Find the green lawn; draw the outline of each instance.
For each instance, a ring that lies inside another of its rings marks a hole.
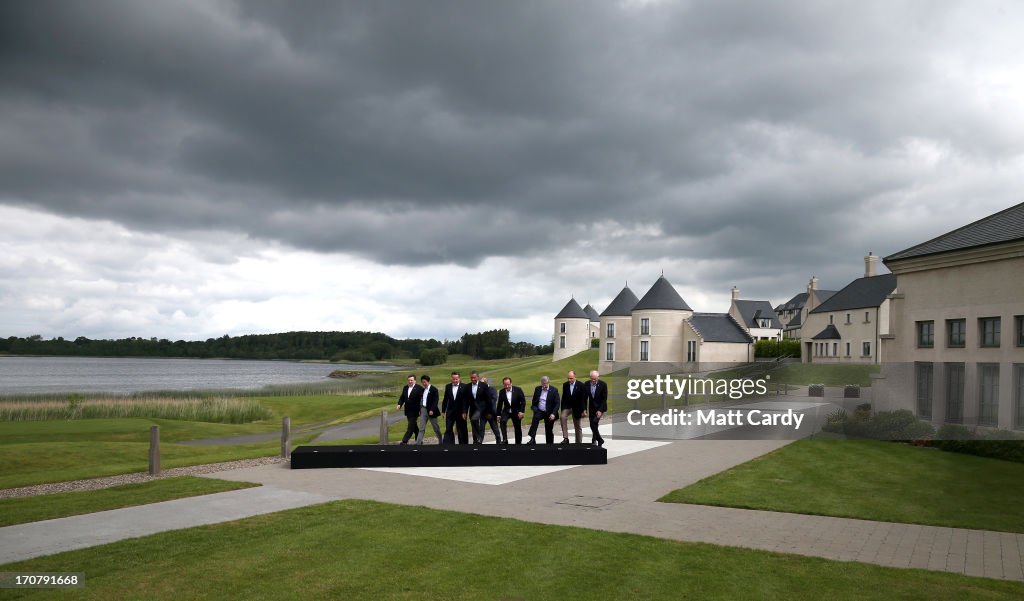
[[[3,571],[77,571],[86,573],[85,587],[66,593],[77,599],[364,599],[376,601],[422,599],[563,601],[567,599],[734,600],[778,599],[820,601],[888,599],[969,600],[1009,600],[1024,597],[1024,584],[920,570],[906,570],[703,544],[683,543],[636,535],[527,523],[515,520],[362,501],[340,501],[215,525],[186,529],[5,565]],[[60,593],[47,590],[6,590],[7,599],[49,598]],[[570,549],[576,570],[570,574],[561,555]],[[466,577],[470,570],[479,570],[480,577]]]
[[[771,381],[776,382],[800,385],[817,384],[823,384],[827,386],[843,386],[851,384],[867,387],[871,386],[870,374],[879,372],[880,366],[871,364],[861,365],[854,364],[840,365],[795,363],[788,364],[771,371]]]
[[[188,476],[182,476],[140,483],[123,485],[100,490],[60,493],[0,500],[0,527],[24,523],[140,505],[258,486],[257,484]]]
[[[1024,515],[1019,500],[1024,497],[1024,464],[1015,463],[881,441],[803,440],[666,495],[661,501],[701,504],[923,524],[1015,532],[1024,532]]]

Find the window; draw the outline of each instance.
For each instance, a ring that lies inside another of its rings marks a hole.
[[[934,321],[916,321],[917,343],[918,348],[932,348],[934,345]]]
[[[650,318],[641,318],[640,323],[640,335],[650,335]]]
[[[871,341],[864,341],[862,345],[862,357],[871,357]]]
[[[845,350],[846,350],[845,356],[850,358],[851,354],[851,344],[850,342],[846,342]]]
[[[864,323],[870,323],[870,312],[868,311],[866,311],[864,315]]]
[[[933,363],[915,363],[916,396],[917,416],[922,419],[930,420],[932,416]]]
[[[1024,364],[1014,364],[1016,386],[1015,389],[1015,410],[1014,425],[1015,429],[1024,429]]]
[[[606,361],[614,361],[614,343],[609,341],[606,345]]]
[[[987,318],[979,318],[980,343],[982,347],[1000,347],[1001,318],[997,317],[991,317]]]
[[[838,344],[837,342],[833,342],[832,351],[832,355],[834,356],[838,356]]]
[[[560,322],[560,333],[564,334],[566,331],[566,326],[565,322]]]
[[[834,322],[834,316],[830,314],[829,317],[829,322],[831,326]]]
[[[966,319],[953,319],[946,321],[947,331],[947,347],[952,348],[962,348],[965,346],[966,332]]]
[[[846,314],[846,319],[845,323],[848,325],[852,323],[851,320],[851,314],[849,313]]]
[[[607,325],[606,336],[608,338],[615,338],[615,323],[610,321]]]
[[[640,341],[640,361],[649,361],[649,341]]]
[[[1024,316],[1016,316],[1016,346],[1020,347],[1024,347]]]
[[[767,328],[771,327],[771,323],[770,319],[761,319],[760,322],[760,327],[763,328]]]
[[[946,414],[945,421],[951,423],[962,423],[963,419],[964,375],[964,363],[945,363],[946,387]]]
[[[999,385],[999,364],[979,364],[979,371],[978,375],[979,385],[978,425],[993,426],[997,425],[998,411]]]
[[[559,346],[560,350],[565,348],[565,341],[566,337],[563,335],[559,337]]]
[[[687,341],[687,362],[696,362],[697,358],[696,354],[696,341],[692,340]]]

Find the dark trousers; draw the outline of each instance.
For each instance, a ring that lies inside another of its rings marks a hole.
[[[406,444],[410,439],[414,439],[418,436],[419,430],[418,423],[419,417],[418,415],[406,415],[407,421],[407,428],[404,434],[401,443]]]
[[[464,445],[469,443],[469,439],[467,425],[467,420],[462,418],[461,413],[455,416],[455,424],[458,435],[458,443]]]
[[[455,444],[455,432],[458,428],[459,416],[454,413],[447,413],[445,416],[445,431],[442,440],[442,444]]]
[[[479,438],[476,438],[476,432],[474,432],[474,440],[481,445],[484,441],[486,431],[486,427],[489,426],[494,434],[496,441],[500,443],[502,440],[502,436],[497,424],[497,420],[492,414],[491,416],[483,415],[474,424],[474,430],[479,432]]]
[[[589,419],[590,427],[592,434],[592,441],[596,443],[603,444],[604,440],[599,431],[599,424],[601,417],[596,417],[593,413],[589,413]]]
[[[480,415],[477,413],[471,413],[468,417],[470,423],[473,443],[476,444],[481,440],[482,434],[482,428],[480,422]]]
[[[502,438],[503,442],[508,443],[508,422],[511,420],[513,424],[515,437],[515,444],[520,445],[522,442],[522,419],[518,417],[518,413],[513,413],[509,418],[504,416],[501,420],[502,432]]]
[[[544,421],[546,444],[554,444],[554,434],[553,430],[554,420],[550,419],[548,413],[539,411],[534,413],[529,431],[529,436],[531,440],[535,440],[539,422]]]

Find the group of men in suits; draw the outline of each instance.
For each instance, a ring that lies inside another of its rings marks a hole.
[[[398,409],[404,408],[408,426],[401,442],[406,445],[414,437],[416,444],[422,444],[427,424],[431,425],[441,444],[468,444],[471,429],[474,444],[483,444],[487,427],[491,429],[498,444],[508,444],[508,423],[512,422],[516,444],[522,444],[522,425],[526,410],[526,394],[507,377],[503,378],[501,390],[493,388],[474,369],[468,383],[462,382],[460,372],[451,373],[451,382],[445,386],[443,396],[431,385],[429,375],[423,375],[417,385],[415,375],[410,374],[398,400]],[[590,381],[578,382],[574,371],[570,371],[560,395],[547,376],[541,378],[540,385],[535,388],[530,407],[533,413],[529,433],[529,444],[534,444],[539,424],[544,423],[546,444],[554,444],[554,422],[561,417],[562,444],[568,443],[568,419],[572,417],[576,444],[582,442],[581,418],[588,416],[594,444],[603,445],[604,440],[599,431],[600,420],[607,411],[608,388],[596,370],[590,372]],[[445,432],[441,434],[438,422],[439,415],[445,416]]]

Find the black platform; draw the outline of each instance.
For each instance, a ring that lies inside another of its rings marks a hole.
[[[340,446],[300,446],[293,450],[291,457],[291,469],[354,467],[416,467],[495,466],[584,465],[607,464],[607,449],[586,444],[539,445],[366,445]]]

